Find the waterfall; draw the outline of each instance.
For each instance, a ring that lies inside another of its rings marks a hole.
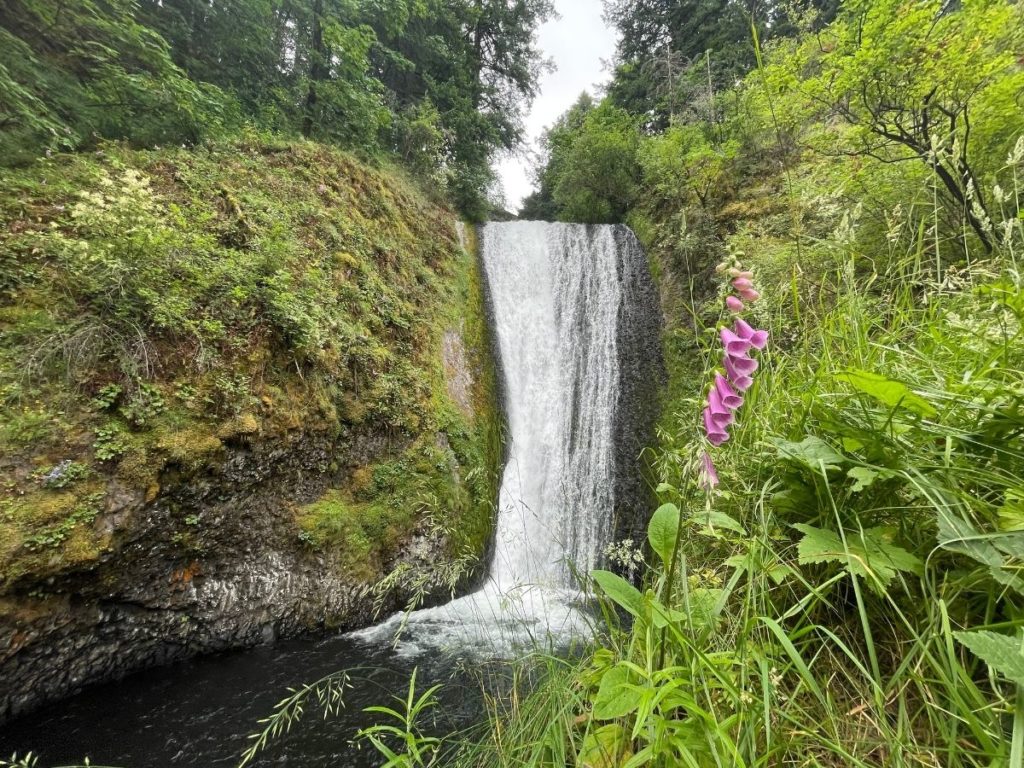
[[[495,540],[488,581],[481,590],[440,607],[415,612],[359,634],[376,638],[399,622],[408,623],[409,637],[399,649],[414,650],[446,644],[504,649],[547,637],[578,635],[587,618],[577,608],[578,589],[572,572],[586,573],[600,564],[602,550],[616,533],[635,529],[634,512],[644,504],[638,454],[649,434],[654,405],[653,390],[661,370],[656,299],[646,259],[633,233],[624,226],[511,222],[485,224],[480,233],[481,257],[496,347],[507,425],[505,466],[500,486]]]
[[[496,540],[490,575],[500,589],[525,584],[571,587],[570,563],[584,573],[596,567],[601,549],[611,537],[616,469],[614,443],[616,407],[619,399],[618,326],[622,296],[616,228],[534,222],[491,223],[482,229],[481,248],[504,384],[508,456],[500,487]],[[635,246],[627,256],[644,257]]]

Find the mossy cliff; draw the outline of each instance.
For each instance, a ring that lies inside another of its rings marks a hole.
[[[459,243],[452,212],[432,202],[395,172],[366,167],[347,155],[311,143],[285,144],[253,138],[200,149],[137,151],[113,144],[91,155],[58,155],[4,176],[0,190],[0,718],[84,685],[146,665],[321,627],[356,626],[408,601],[438,599],[475,577],[490,538],[500,458],[499,420],[478,263]]]

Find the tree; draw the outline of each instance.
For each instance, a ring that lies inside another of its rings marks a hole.
[[[622,221],[636,197],[639,189],[639,168],[637,164],[638,133],[635,120],[626,112],[606,101],[586,113],[578,129],[567,132],[552,151],[553,190],[552,195],[560,220],[588,223],[613,223]]]
[[[194,142],[221,125],[230,112],[230,100],[216,87],[194,82],[173,62],[167,45],[160,35],[135,20],[139,8],[134,0],[82,0],[70,4],[59,0],[10,0],[0,5],[0,150],[4,162],[27,160],[43,149],[72,149],[88,144],[95,136],[125,138],[141,143],[170,142]]]
[[[921,161],[933,171],[948,202],[974,232],[987,250],[992,248],[984,190],[978,171],[973,119],[980,106],[1019,127],[1017,96],[1024,87],[1024,76],[1013,58],[1022,38],[1021,8],[1001,0],[968,0],[955,7],[942,0],[854,0],[848,3],[840,20],[820,39],[810,38],[789,57],[766,73],[772,86],[790,88],[814,105],[817,118],[839,117],[852,127],[851,147],[840,152],[869,156],[885,163]]]

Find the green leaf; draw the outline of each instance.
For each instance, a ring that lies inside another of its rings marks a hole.
[[[746,535],[746,530],[741,524],[729,515],[719,511],[712,510],[706,514],[702,513],[697,514],[694,519],[703,526],[713,529],[722,529],[734,531],[742,535]]]
[[[592,578],[609,598],[636,618],[640,618],[644,613],[644,599],[641,593],[627,581],[620,576],[612,572],[603,570],[595,570],[590,573]]]
[[[1024,654],[1021,650],[1020,641],[1014,638],[989,631],[979,630],[967,632],[954,632],[954,637],[994,671],[1019,685],[1024,686]]]
[[[622,726],[612,722],[589,731],[585,737],[578,755],[577,764],[583,768],[616,768],[621,762],[621,758],[630,756],[629,752],[623,752],[627,745],[626,733]]]
[[[1004,531],[1024,531],[1024,489],[1018,488],[1012,488],[1006,490],[1004,502],[998,510],[999,522],[999,528]]]
[[[838,469],[841,464],[847,463],[848,459],[819,438],[812,436],[808,436],[798,443],[776,438],[772,441],[781,456],[806,467],[816,473],[821,473],[822,464],[827,469]]]
[[[871,486],[878,477],[878,473],[866,467],[854,467],[847,472],[847,476],[855,481],[850,489],[852,493],[857,493]]]
[[[920,575],[923,571],[923,563],[914,555],[901,547],[890,543],[888,532],[881,528],[868,529],[862,532],[846,531],[846,545],[837,533],[805,524],[797,524],[793,527],[805,534],[798,545],[798,559],[800,564],[841,563],[851,574],[870,578],[869,582],[875,589],[885,589],[890,583],[898,570]]]
[[[632,674],[628,668],[620,664],[606,671],[602,677],[593,705],[593,715],[595,719],[602,720],[615,719],[626,715],[634,711],[640,705],[640,696],[632,684]]]
[[[998,568],[1002,566],[1003,559],[998,550],[974,526],[947,507],[939,507],[936,516],[938,545],[946,550],[966,555],[979,562],[989,566]]]
[[[989,571],[990,576],[997,582],[1002,585],[1011,588],[1020,595],[1024,595],[1024,581],[1011,571],[996,567],[991,567]]]
[[[648,538],[653,550],[658,554],[667,568],[672,558],[676,543],[677,535],[680,523],[680,510],[673,504],[669,503],[663,505],[656,510],[649,521],[648,530]]]
[[[938,411],[926,400],[912,391],[907,385],[878,374],[860,370],[853,369],[836,375],[837,380],[846,382],[859,391],[872,397],[881,403],[891,408],[900,407],[926,417],[935,417]]]

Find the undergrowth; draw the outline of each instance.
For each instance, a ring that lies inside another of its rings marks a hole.
[[[345,552],[352,572],[381,574],[381,564],[430,517],[448,532],[452,559],[483,552],[489,533],[500,439],[483,305],[475,259],[455,242],[454,214],[434,204],[398,171],[374,169],[323,145],[250,134],[202,149],[133,150],[111,142],[94,154],[56,155],[7,173],[0,188],[0,444],[4,482],[0,490],[0,585],[95,560],[117,544],[106,526],[90,525],[104,504],[86,504],[99,480],[114,481],[153,500],[165,484],[216,469],[232,446],[274,441],[287,445],[303,434],[357,446],[346,466],[328,462],[319,469],[332,485],[324,500],[296,513],[295,542]],[[458,338],[470,385],[463,404],[450,394],[443,346],[446,335]],[[337,514],[314,515],[332,500],[350,497],[363,518],[355,528],[337,523]],[[368,529],[373,547],[361,545]]]

